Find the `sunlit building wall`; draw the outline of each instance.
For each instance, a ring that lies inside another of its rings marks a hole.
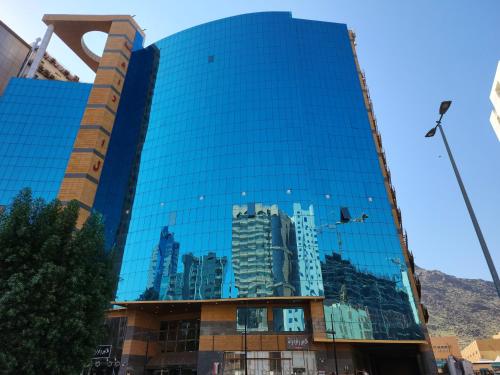
[[[6,25],[0,21],[0,95],[2,95],[9,81],[13,77],[17,77],[27,59],[31,49],[28,43],[27,43]]]

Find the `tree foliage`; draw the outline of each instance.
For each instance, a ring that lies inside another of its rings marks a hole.
[[[79,207],[76,201],[64,206],[57,200],[47,203],[40,199],[34,199],[29,190],[23,190],[14,200],[12,205],[0,215],[0,374],[79,374],[104,333],[105,312],[113,296],[114,276],[111,256],[105,252],[103,223],[99,215],[92,214],[83,227],[77,231],[76,226]]]
[[[153,287],[149,287],[151,288],[148,288],[141,294],[137,300],[140,301],[154,301],[159,299],[159,293]]]

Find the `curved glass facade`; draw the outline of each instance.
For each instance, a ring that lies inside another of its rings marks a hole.
[[[419,339],[423,337],[400,241],[394,220],[370,126],[346,25],[295,19],[289,13],[273,12],[232,17],[192,28],[157,42],[159,61],[147,132],[141,155],[134,202],[132,207],[116,300],[216,299],[221,298],[292,296],[324,296],[326,325],[334,321],[337,338],[366,339]]]

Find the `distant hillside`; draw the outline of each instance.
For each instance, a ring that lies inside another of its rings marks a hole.
[[[429,311],[430,317],[428,325],[430,336],[447,335],[457,335],[462,348],[476,338],[488,338],[500,331],[500,299],[496,293],[493,283],[478,279],[462,279],[435,270],[431,271],[416,267],[416,272],[420,279],[422,286],[422,301]]]

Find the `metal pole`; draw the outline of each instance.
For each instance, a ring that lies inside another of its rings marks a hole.
[[[39,47],[34,57],[29,70],[25,78],[34,78],[35,74],[42,59],[44,55],[52,35],[54,30],[54,25],[48,25],[45,34]]]
[[[25,58],[21,67],[18,73],[17,77],[25,77],[26,71],[29,67],[28,64],[29,60],[33,57],[38,47],[41,40],[41,38],[36,38],[35,42],[31,43],[31,49]]]
[[[445,134],[441,125],[441,120],[443,116],[441,115],[440,119],[437,122],[437,126],[439,129],[442,137],[451,163],[466,205],[475,230],[492,277],[493,281],[495,285],[498,296],[500,297],[500,281],[488,248],[471,204],[457,167],[454,160],[453,156],[447,141]]]
[[[245,375],[248,375],[247,366],[247,322],[248,312],[248,308],[249,307],[245,306],[245,318],[244,337],[244,344],[245,362]]]
[[[146,371],[146,367],[148,360],[149,343],[150,337],[149,332],[147,332],[147,340],[146,351],[144,363],[143,368],[143,372],[145,375]]]
[[[335,375],[338,375],[338,365],[336,348],[335,333],[334,322],[333,315],[333,311],[331,315],[332,332],[333,346],[334,351],[335,369]]]

